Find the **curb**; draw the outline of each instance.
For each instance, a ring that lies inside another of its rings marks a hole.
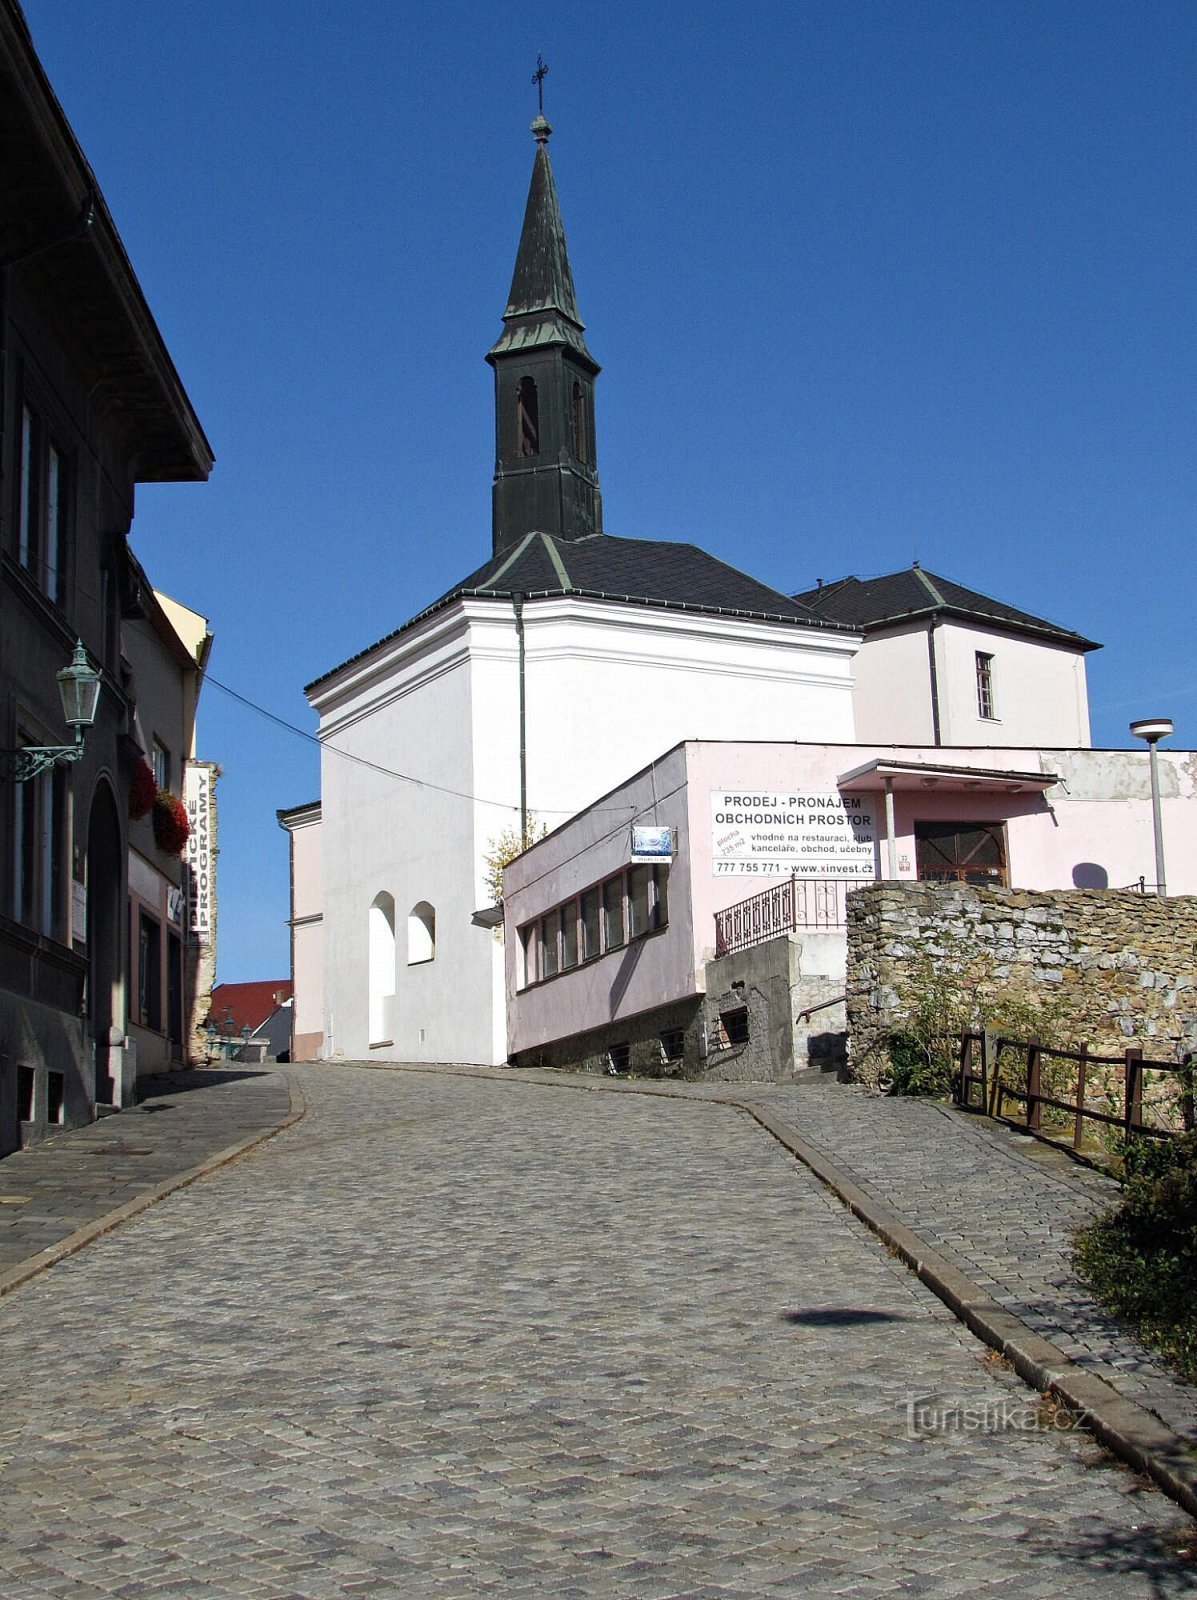
[[[384,1070],[430,1072],[602,1092],[633,1093],[727,1107],[745,1112],[807,1168],[931,1290],[973,1334],[1005,1358],[1025,1384],[1059,1401],[1111,1453],[1145,1476],[1193,1516],[1197,1518],[1197,1453],[1145,1407],[1119,1394],[1108,1382],[1078,1366],[1073,1359],[991,1298],[903,1222],[901,1218],[841,1172],[827,1156],[807,1142],[785,1121],[753,1103],[750,1093],[732,1086],[724,1094],[686,1094],[683,1085],[555,1073],[546,1070],[387,1063]]]
[[[283,1075],[288,1091],[291,1110],[276,1126],[249,1135],[208,1157],[197,1165],[163,1181],[140,1195],[78,1229],[33,1257],[0,1274],[0,1297],[6,1295],[101,1237],[115,1230],[164,1198],[232,1162],[304,1118],[307,1113],[307,1103],[300,1086],[289,1073]]]

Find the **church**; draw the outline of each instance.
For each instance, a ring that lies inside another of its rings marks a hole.
[[[537,116],[532,177],[501,334],[486,356],[494,376],[496,449],[490,558],[410,620],[306,686],[321,742],[321,800],[278,813],[292,850],[293,1058],[501,1063],[508,1055],[502,920],[486,880],[502,838],[558,827],[589,806],[592,825],[626,837],[632,814],[626,802],[594,805],[628,774],[646,770],[682,740],[854,744],[863,719],[870,743],[1088,745],[1084,663],[1090,640],[916,569],[870,585],[851,579],[794,598],[691,545],[610,535],[603,528],[595,399],[598,371],[579,311],[548,149],[550,126]]]

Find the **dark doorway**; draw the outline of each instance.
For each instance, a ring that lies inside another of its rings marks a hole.
[[[1006,886],[1007,878],[1003,825],[955,821],[915,822],[917,874],[921,881],[960,882],[978,886]]]
[[[87,1032],[94,1049],[96,1103],[113,1104],[115,1085],[108,1069],[108,1051],[114,1035],[124,1036],[124,892],[123,853],[119,820],[111,791],[106,784],[97,789],[89,817],[86,872],[87,936]]]

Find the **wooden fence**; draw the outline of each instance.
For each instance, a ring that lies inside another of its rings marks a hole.
[[[1120,1055],[1095,1055],[1085,1046],[1076,1052],[1043,1045],[1037,1038],[1018,1040],[987,1031],[969,1031],[960,1036],[959,1068],[954,1085],[955,1102],[1034,1132],[1041,1132],[1045,1107],[1063,1114],[1065,1132],[1070,1119],[1073,1148],[1083,1149],[1086,1122],[1111,1127],[1127,1139],[1137,1136],[1167,1139],[1196,1126],[1194,1088],[1197,1071],[1191,1051],[1178,1062],[1146,1059],[1139,1047],[1129,1047]],[[1145,1120],[1145,1091],[1151,1073],[1177,1078],[1175,1127]],[[1107,1109],[1090,1103],[1095,1071],[1102,1076],[1098,1097]],[[1049,1091],[1060,1088],[1061,1075],[1071,1081],[1072,1099]],[[1018,1102],[1023,1110],[1017,1118],[1007,1115],[1006,1102]],[[1052,1069],[1056,1063],[1063,1065],[1063,1073]],[[1045,1063],[1049,1081],[1045,1091]]]

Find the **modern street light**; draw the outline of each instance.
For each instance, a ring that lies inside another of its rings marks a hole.
[[[1170,718],[1147,718],[1130,723],[1130,733],[1148,742],[1150,757],[1150,775],[1154,836],[1156,892],[1161,898],[1166,895],[1165,870],[1157,752],[1156,746],[1159,740],[1172,734],[1174,725]]]
[[[79,761],[83,753],[84,730],[95,723],[101,683],[101,673],[91,662],[80,639],[70,663],[56,674],[64,720],[75,729],[75,741],[73,745],[27,746],[1,753],[11,764],[11,775],[16,782],[28,781],[59,762]]]

